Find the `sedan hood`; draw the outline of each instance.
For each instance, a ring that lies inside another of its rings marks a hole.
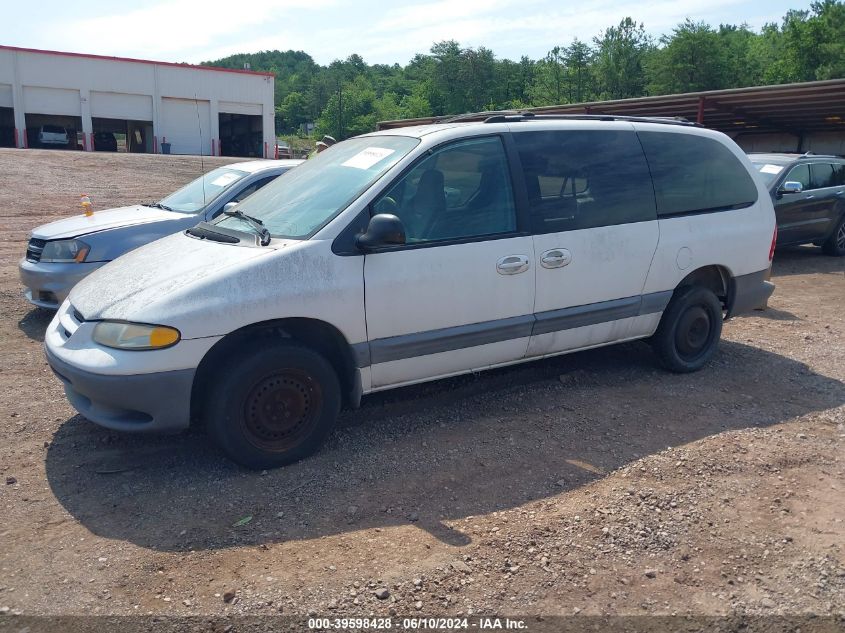
[[[38,227],[32,231],[32,237],[47,240],[78,237],[84,235],[105,230],[167,220],[186,219],[186,214],[140,205],[124,207],[94,212],[90,217],[82,214],[52,222]],[[203,219],[197,215],[197,221]]]
[[[76,285],[69,295],[70,302],[88,320],[107,319],[156,321],[156,305],[167,301],[180,292],[221,276],[221,271],[234,272],[247,265],[252,260],[275,252],[275,247],[239,246],[192,238],[180,232],[136,249],[96,270]]]

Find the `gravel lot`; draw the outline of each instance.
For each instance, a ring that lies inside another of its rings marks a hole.
[[[0,355],[0,614],[317,614],[333,616],[405,614],[446,615],[497,613],[527,616],[562,614],[816,614],[845,616],[845,382],[845,262],[808,247],[778,253],[773,271],[777,290],[767,311],[727,322],[719,354],[700,374],[680,376],[662,372],[645,343],[627,344],[365,398],[362,409],[344,414],[338,429],[319,455],[293,466],[265,473],[247,472],[225,461],[200,432],[165,438],[127,436],[103,430],[75,414],[43,359],[41,343],[50,314],[25,304],[15,270],[29,229],[50,219],[77,213],[78,194],[89,193],[96,208],[156,199],[199,174],[199,158],[0,149]]]

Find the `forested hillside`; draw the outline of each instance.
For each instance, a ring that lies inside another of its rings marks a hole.
[[[790,10],[779,24],[767,24],[758,33],[743,25],[712,25],[688,20],[658,39],[648,36],[644,25],[629,17],[590,40],[555,44],[543,59],[500,59],[487,47],[464,47],[457,41],[436,42],[427,54],[418,54],[406,65],[368,64],[358,53],[321,67],[306,52],[277,50],[229,56],[206,64],[240,69],[248,62],[253,70],[275,72],[276,132],[293,133],[303,122],[316,121],[318,134],[331,134],[339,139],[372,130],[379,120],[523,107],[845,77],[845,0],[825,0],[813,3],[808,11]]]

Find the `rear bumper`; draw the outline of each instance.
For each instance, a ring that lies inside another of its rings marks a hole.
[[[22,259],[19,263],[19,274],[21,282],[25,288],[25,294],[27,301],[37,306],[56,310],[67,297],[74,285],[106,263],[104,262],[72,264],[52,263],[35,263]]]
[[[731,297],[729,303],[728,317],[734,316],[738,314],[746,313],[765,306],[769,298],[774,293],[775,285],[769,280],[770,268],[762,271],[735,277],[733,281]]]
[[[45,347],[45,354],[52,369],[64,385],[67,398],[75,409],[86,418],[104,427],[120,431],[173,433],[186,429],[190,422],[190,401],[195,369],[190,369],[131,375],[103,375],[79,369],[59,359]]]

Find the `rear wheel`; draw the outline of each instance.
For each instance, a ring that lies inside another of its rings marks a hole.
[[[716,351],[722,328],[723,315],[720,301],[710,289],[699,286],[691,286],[678,289],[664,312],[657,330],[651,341],[653,347],[664,367],[673,372],[685,373],[699,370],[707,363]]]
[[[843,213],[831,236],[827,239],[822,246],[824,253],[834,256],[845,256],[845,213]]]
[[[333,427],[340,409],[341,393],[337,375],[329,362],[315,351],[295,343],[276,343],[271,345],[253,346],[242,351],[223,369],[210,392],[207,419],[209,433],[220,447],[233,461],[250,468],[272,468],[297,461],[316,451]]]

